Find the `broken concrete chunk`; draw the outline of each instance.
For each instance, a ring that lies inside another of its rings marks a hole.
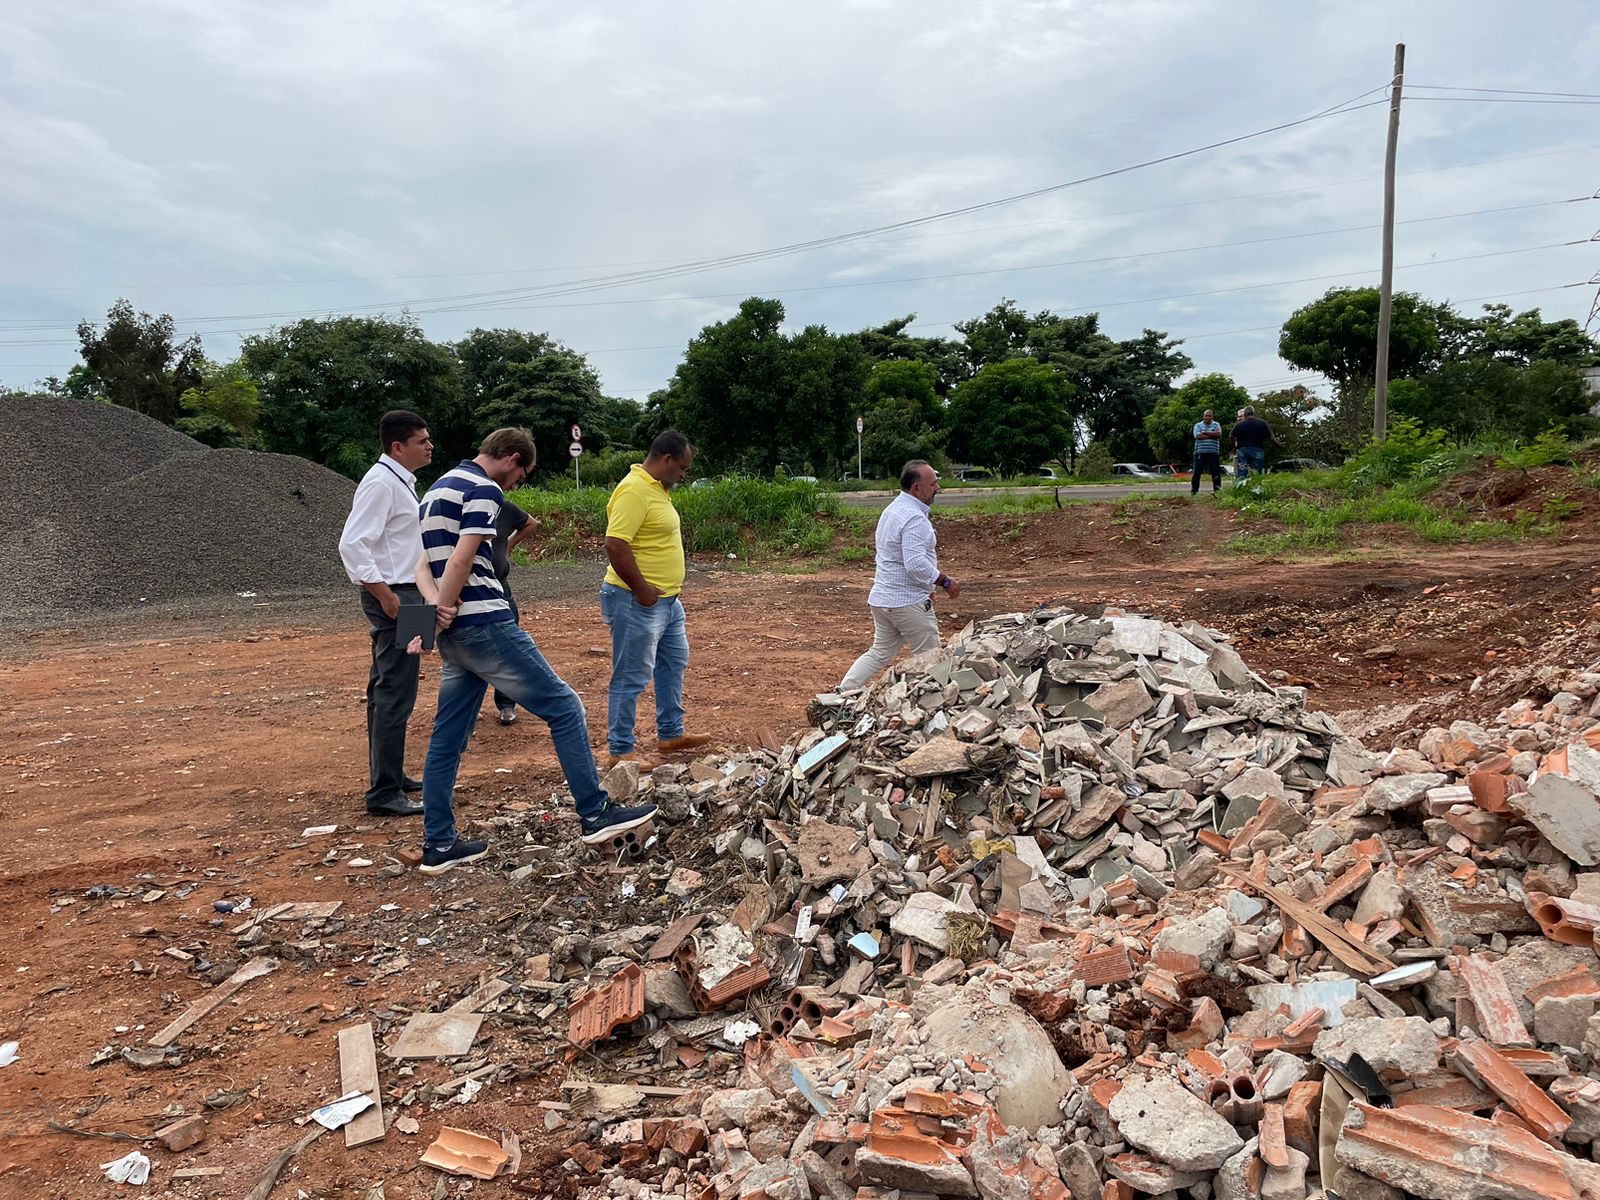
[[[1354,1055],[1359,1055],[1383,1077],[1395,1081],[1424,1074],[1437,1069],[1441,1056],[1441,1046],[1437,1036],[1423,1017],[1408,1017],[1349,1020],[1334,1028],[1326,1029],[1318,1035],[1313,1046],[1313,1055],[1320,1060],[1342,1066]]]
[[[1143,682],[1134,675],[1122,680],[1102,685],[1083,699],[1085,703],[1100,715],[1109,728],[1123,728],[1155,708],[1156,702]]]
[[[1215,968],[1232,939],[1233,923],[1224,909],[1215,906],[1196,919],[1171,924],[1158,935],[1154,944],[1155,953],[1169,951],[1192,956],[1198,959],[1202,968],[1209,971]]]
[[[1426,772],[1382,777],[1371,784],[1364,795],[1363,802],[1368,811],[1388,813],[1410,808],[1420,804],[1428,790],[1446,783],[1448,778],[1442,774]]]
[[[1600,865],[1600,799],[1593,790],[1569,778],[1552,774],[1541,774],[1526,792],[1509,797],[1512,808],[1520,813],[1558,850],[1580,866]]]
[[[1107,1107],[1121,1137],[1163,1162],[1184,1171],[1214,1171],[1243,1147],[1243,1139],[1221,1115],[1171,1078],[1144,1078],[1127,1080]]]
[[[1009,1126],[1033,1130],[1060,1122],[1060,1101],[1074,1083],[1042,1026],[1016,1006],[975,999],[965,991],[930,1013],[922,1028],[927,1052],[935,1057],[954,1058],[968,1057],[986,1063],[996,1082],[992,1097],[998,1117]]]
[[[961,911],[957,904],[933,892],[919,892],[908,897],[902,908],[890,920],[891,931],[944,953],[948,952],[950,944],[947,919],[950,914]]]

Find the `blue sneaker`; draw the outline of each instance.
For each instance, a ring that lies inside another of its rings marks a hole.
[[[584,819],[581,823],[582,840],[585,844],[592,845],[600,844],[615,836],[640,827],[651,821],[657,810],[657,805],[621,806],[608,804],[595,818]]]
[[[450,847],[440,850],[426,848],[419,869],[421,873],[429,875],[441,874],[456,866],[478,861],[488,854],[488,843],[484,840],[466,840],[459,838]]]

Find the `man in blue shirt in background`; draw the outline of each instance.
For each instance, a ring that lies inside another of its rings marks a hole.
[[[1191,479],[1191,496],[1198,493],[1202,473],[1208,473],[1212,476],[1214,494],[1220,491],[1222,475],[1220,448],[1222,428],[1214,418],[1213,410],[1208,409],[1203,412],[1202,420],[1193,426],[1194,452],[1194,466]]]

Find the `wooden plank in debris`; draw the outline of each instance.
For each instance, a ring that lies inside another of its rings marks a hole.
[[[938,828],[942,804],[943,777],[935,777],[931,782],[920,835],[923,840],[932,838]]]
[[[337,1038],[342,1095],[357,1091],[372,1098],[374,1106],[359,1114],[344,1126],[346,1148],[351,1149],[384,1139],[385,1130],[373,1024],[369,1022],[340,1029]]]
[[[277,915],[294,907],[295,903],[291,901],[277,904],[267,909],[252,913],[245,921],[229,930],[231,935],[237,936],[246,932],[255,926],[273,918]]]
[[[646,961],[663,961],[671,958],[685,938],[695,931],[705,918],[706,914],[702,912],[680,917],[667,927],[647,952]]]
[[[474,1013],[509,990],[512,985],[502,978],[494,978],[484,983],[467,996],[449,1007],[446,1011],[453,1013]]]
[[[194,1024],[222,1004],[249,982],[275,970],[278,965],[277,959],[262,957],[249,960],[209,993],[195,1002],[179,1017],[148,1041],[148,1045],[158,1048],[168,1046]]]
[[[1255,879],[1244,870],[1231,864],[1218,864],[1218,871],[1269,898],[1290,918],[1321,943],[1347,966],[1367,976],[1395,969],[1395,963],[1351,937],[1340,925],[1311,905],[1275,886]]]

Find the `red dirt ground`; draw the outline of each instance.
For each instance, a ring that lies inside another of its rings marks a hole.
[[[340,1094],[333,1031],[396,1003],[426,1009],[475,980],[495,932],[473,912],[540,910],[555,894],[468,869],[430,883],[413,872],[387,879],[322,858],[334,844],[383,863],[420,833],[410,822],[371,823],[361,810],[366,639],[353,602],[326,615],[247,630],[234,620],[35,637],[0,668],[0,844],[6,846],[0,896],[0,1040],[21,1039],[21,1060],[0,1070],[0,1196],[242,1195],[266,1160],[301,1134],[292,1120]],[[1131,515],[1098,505],[1024,517],[965,518],[941,523],[941,563],[964,582],[960,600],[939,605],[947,634],[975,616],[1052,601],[1109,602],[1172,619],[1193,618],[1229,632],[1254,666],[1309,686],[1315,705],[1334,710],[1413,700],[1465,684],[1494,660],[1536,660],[1546,639],[1595,625],[1599,533],[1585,520],[1559,538],[1461,549],[1399,545],[1346,561],[1249,563],[1216,550],[1232,529],[1226,513],[1176,502]],[[803,725],[807,699],[833,684],[869,639],[863,600],[871,568],[861,563],[808,574],[697,572],[686,594],[694,656],[686,691],[692,726],[731,746],[746,746],[765,728],[785,738]],[[100,1048],[135,1043],[207,990],[164,946],[235,964],[241,957],[212,901],[250,895],[259,908],[283,900],[342,899],[349,920],[327,961],[292,960],[248,987],[181,1039],[192,1050],[177,1069],[140,1070],[118,1059],[91,1069]],[[413,1109],[422,1131],[347,1153],[340,1134],[327,1135],[295,1159],[276,1194],[355,1195],[386,1179],[389,1198],[431,1195],[435,1176],[415,1163],[441,1124],[522,1132],[528,1161],[551,1150],[537,1101],[559,1096],[560,1065],[548,1056],[515,1060],[526,1073],[463,1108]],[[545,806],[560,777],[543,728],[528,718],[510,728],[482,724],[463,765],[459,803],[468,822]],[[587,700],[597,745],[602,745],[608,640],[590,589],[568,599],[526,604],[523,618],[556,668]],[[206,1141],[180,1156],[150,1149],[157,1170],[147,1189],[113,1188],[96,1169],[132,1144],[51,1133],[47,1121],[148,1135],[175,1106],[194,1113],[208,1094],[244,1092],[242,1102],[210,1113]],[[375,942],[416,932],[429,919],[462,935],[408,950],[411,966],[379,978],[369,963]],[[411,737],[413,771],[421,767],[437,671],[427,664]],[[476,1058],[504,1061],[527,1047],[489,1020]],[[449,1079],[458,1067],[427,1063],[405,1080],[384,1060],[385,1088]],[[171,1168],[187,1164],[224,1167],[222,1177],[172,1184]],[[96,883],[130,890],[122,899],[85,898]],[[339,823],[335,838],[304,839],[304,826]],[[477,1185],[486,1194],[510,1194],[503,1182]]]

